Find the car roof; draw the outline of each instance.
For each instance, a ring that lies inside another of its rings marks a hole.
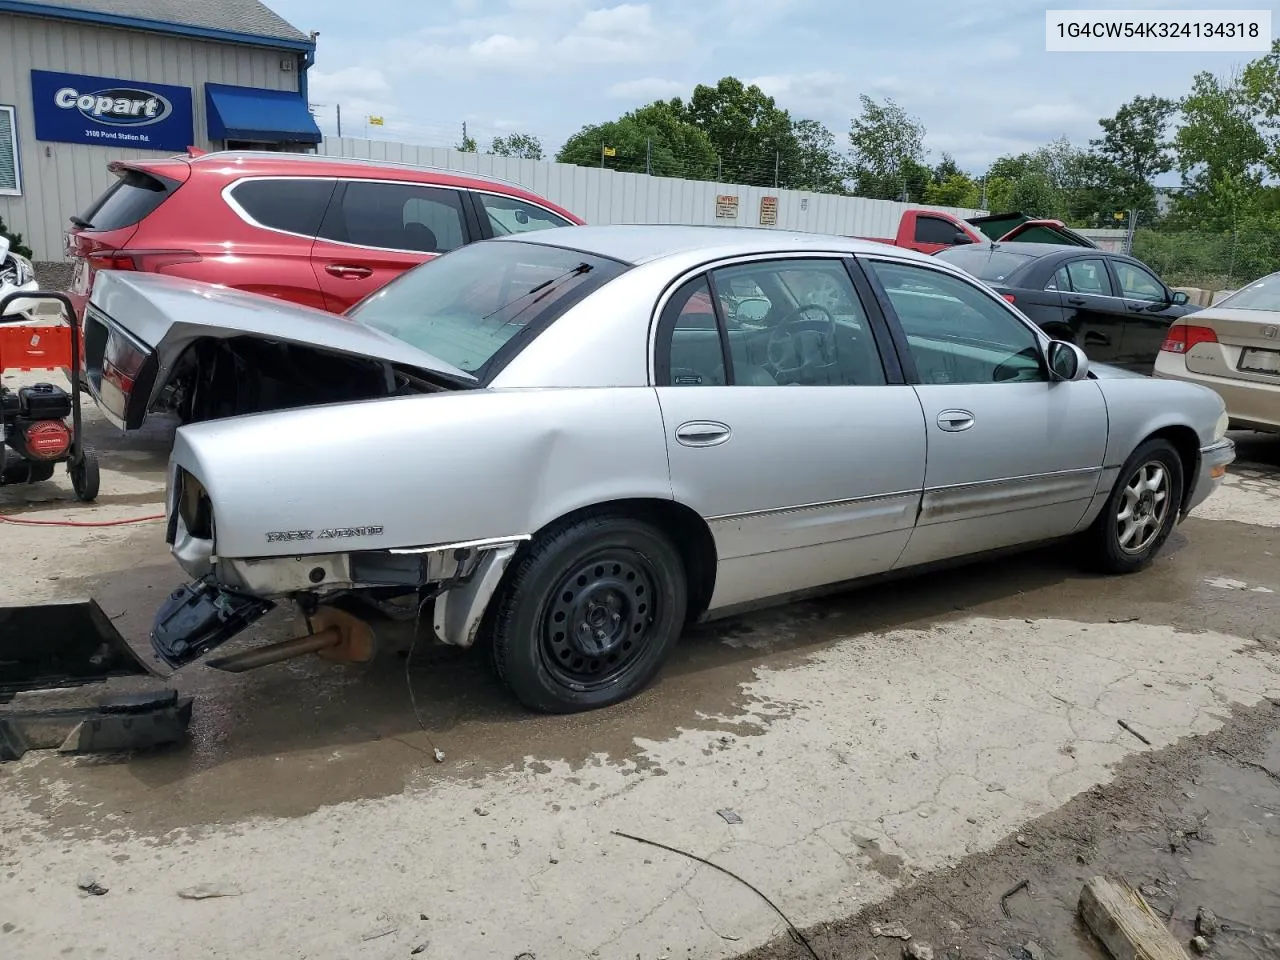
[[[906,259],[934,262],[934,258],[895,246],[834,235],[766,228],[648,224],[622,224],[548,229],[501,237],[498,242],[521,242],[555,246],[609,258],[636,266],[676,255],[699,251],[718,257],[779,252],[831,252],[857,254],[887,253]]]
[[[308,176],[401,181],[494,192],[527,200],[567,216],[576,222],[581,222],[581,218],[545,198],[514,182],[482,174],[392,161],[270,151],[224,150],[188,156],[149,160],[119,161],[120,166],[161,171],[165,165],[186,162],[194,171],[208,169],[233,176]]]

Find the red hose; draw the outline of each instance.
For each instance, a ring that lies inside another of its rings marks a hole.
[[[0,514],[0,523],[9,523],[19,525],[79,528],[91,528],[110,527],[144,523],[167,519],[164,514],[125,519],[101,521],[43,520],[21,518]]]

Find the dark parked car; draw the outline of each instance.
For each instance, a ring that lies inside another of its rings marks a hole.
[[[1189,305],[1187,295],[1171,291],[1147,265],[1132,257],[1103,250],[1052,244],[1011,242],[964,246],[943,250],[936,255],[984,281],[1056,339],[1068,340],[1081,347],[1092,361],[1111,364],[1149,375],[1172,321],[1201,308]]]

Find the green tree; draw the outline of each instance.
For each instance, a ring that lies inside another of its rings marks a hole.
[[[1266,163],[1272,176],[1280,176],[1280,38],[1273,42],[1271,53],[1248,64],[1242,73],[1241,82],[1247,101],[1253,105],[1256,124],[1261,129],[1268,149]]]
[[[473,153],[477,152],[478,148],[476,139],[466,134],[464,126],[464,134],[460,141],[454,145],[454,149],[460,152],[466,152]]]
[[[1230,229],[1261,192],[1270,157],[1268,144],[1256,120],[1263,119],[1260,105],[1238,75],[1221,79],[1208,72],[1201,72],[1193,79],[1192,90],[1180,103],[1183,121],[1174,138],[1177,154],[1177,166],[1182,177],[1182,188],[1176,204],[1176,219],[1211,229]]]
[[[890,97],[882,104],[863,94],[860,98],[862,113],[852,120],[849,135],[851,154],[851,175],[857,195],[877,199],[896,199],[911,190],[907,178],[913,178],[923,165],[926,154],[923,145],[925,130],[919,120],[910,115]]]
[[[557,162],[589,166],[604,166],[621,171],[703,180],[715,179],[717,171],[717,157],[708,137],[703,131],[683,119],[681,110],[669,103],[657,102],[627,113],[617,120],[585,126],[568,140],[556,155]],[[604,156],[604,147],[612,148],[614,156]]]
[[[941,184],[957,175],[963,175],[951,154],[943,151],[939,163],[933,167],[932,178],[934,184]]]
[[[530,134],[516,132],[504,137],[495,137],[492,142],[489,153],[506,157],[514,157],[535,160],[543,160],[543,148],[540,139]]]
[[[926,187],[923,199],[925,203],[932,205],[977,209],[981,201],[981,186],[965,173],[958,171],[950,174],[940,181],[935,180]]]
[[[793,122],[792,132],[798,146],[797,157],[798,168],[784,171],[786,184],[790,188],[836,194],[845,193],[845,183],[848,173],[847,159],[838,151],[834,134],[818,121],[805,119]]]
[[[1155,195],[1152,179],[1173,169],[1172,143],[1167,136],[1168,125],[1177,108],[1175,101],[1157,96],[1137,96],[1120,107],[1114,116],[1098,120],[1104,136],[1091,141],[1091,145],[1102,162],[1091,167],[1094,174],[1105,175],[1106,190],[1114,192],[1109,204],[1120,209],[1137,210],[1149,215],[1155,211]]]
[[[751,185],[787,187],[803,178],[804,165],[790,115],[756,85],[747,86],[730,75],[721,79],[714,87],[701,84],[696,86],[687,104],[677,97],[668,103],[680,112],[685,120],[703,131],[709,139],[721,163],[720,180]]]

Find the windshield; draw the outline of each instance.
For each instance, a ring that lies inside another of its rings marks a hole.
[[[583,253],[530,242],[488,241],[467,245],[408,271],[354,307],[347,315],[484,380],[488,365],[504,347],[522,333],[531,338],[567,308],[626,269],[625,264]]]
[[[1230,296],[1218,302],[1215,306],[1239,309],[1280,312],[1280,273],[1273,273],[1239,290]]]
[[[956,248],[940,251],[936,256],[961,268],[972,275],[985,281],[1000,282],[1009,278],[1018,270],[1036,258],[1032,256],[996,250],[986,246],[973,246]]]

